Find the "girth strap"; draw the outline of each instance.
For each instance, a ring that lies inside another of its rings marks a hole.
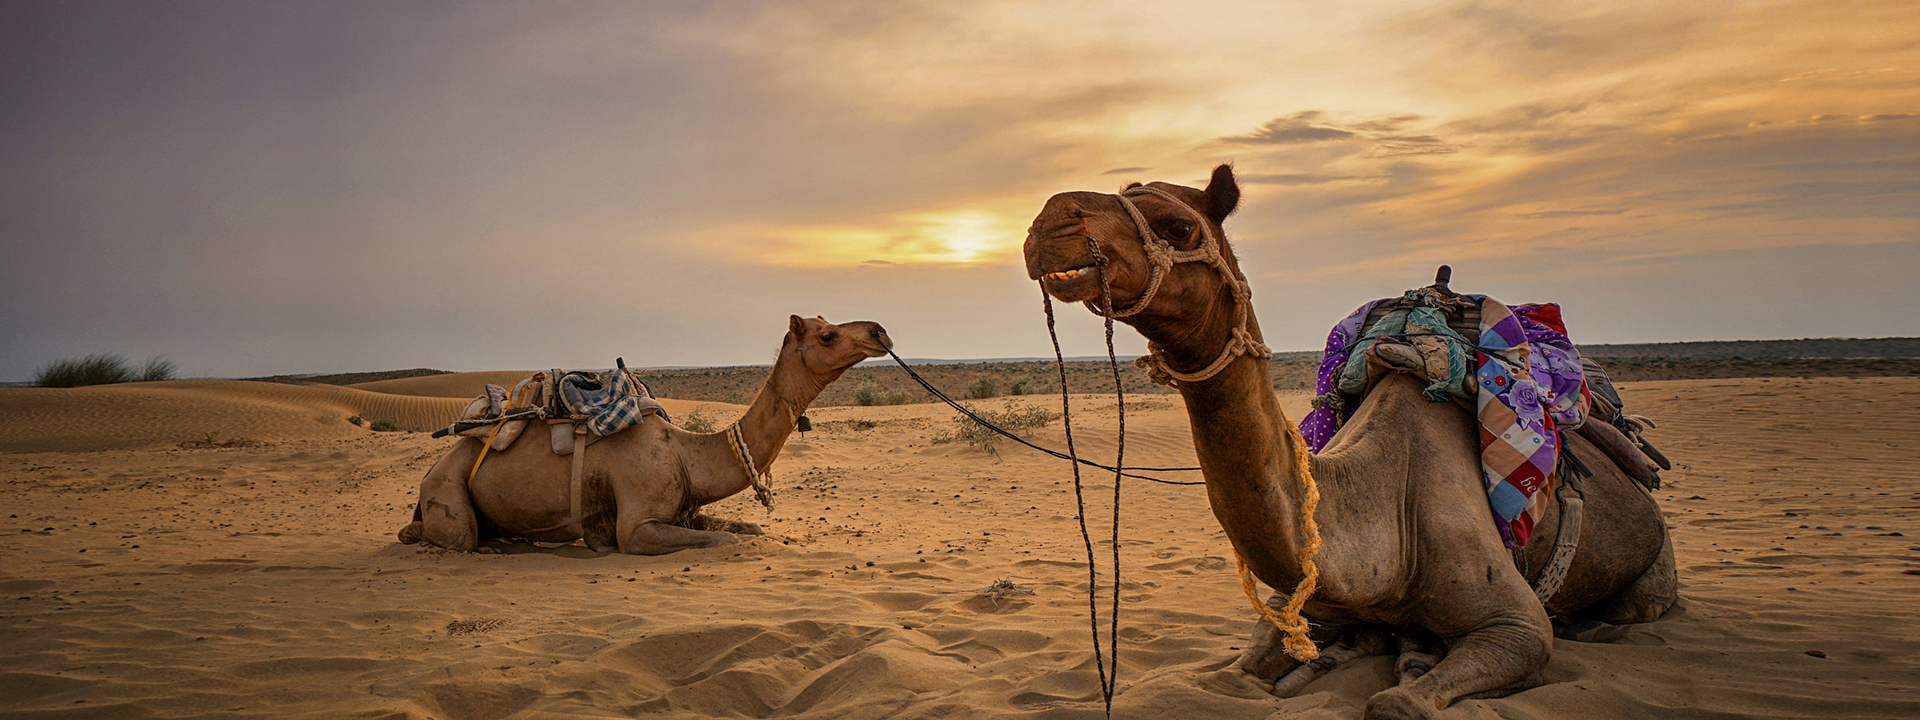
[[[584,479],[584,460],[585,450],[588,445],[586,435],[588,426],[583,422],[576,422],[573,429],[574,439],[571,468],[570,499],[570,515],[567,524],[584,535],[583,489]]]

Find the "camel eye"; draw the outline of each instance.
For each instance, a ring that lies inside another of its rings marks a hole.
[[[828,332],[823,334],[820,336],[821,344],[830,345],[836,342],[839,337],[838,332]]]
[[[1174,239],[1183,239],[1189,236],[1193,230],[1193,226],[1190,222],[1183,220],[1175,220],[1167,226],[1169,236]]]

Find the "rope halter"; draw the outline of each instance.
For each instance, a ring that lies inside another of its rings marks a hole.
[[[771,512],[773,505],[773,496],[770,471],[759,471],[744,440],[739,422],[735,422],[726,432],[735,459],[748,478],[759,502]]]
[[[1235,319],[1230,338],[1219,357],[1204,369],[1192,374],[1174,370],[1165,358],[1164,350],[1158,343],[1150,342],[1148,354],[1135,360],[1135,365],[1144,369],[1154,383],[1171,387],[1180,382],[1192,383],[1206,380],[1217,374],[1239,355],[1263,358],[1272,356],[1270,349],[1253,336],[1249,329],[1251,314],[1251,293],[1249,285],[1227,262],[1221,249],[1221,242],[1211,223],[1196,210],[1163,190],[1142,185],[1127,189],[1115,196],[1135,223],[1151,268],[1148,286],[1140,298],[1129,308],[1116,311],[1108,308],[1109,318],[1122,318],[1137,314],[1150,304],[1172,266],[1177,263],[1202,262],[1214,267],[1229,284],[1235,305]],[[1200,246],[1193,250],[1181,251],[1157,234],[1131,198],[1151,195],[1166,200],[1190,216],[1204,237]]]

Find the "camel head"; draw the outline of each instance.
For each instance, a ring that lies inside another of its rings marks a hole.
[[[1199,317],[1209,312],[1209,306],[1232,293],[1231,283],[1222,270],[1198,259],[1212,238],[1222,263],[1239,279],[1238,263],[1225,243],[1221,224],[1236,208],[1241,194],[1229,165],[1219,165],[1204,190],[1165,183],[1129,184],[1118,195],[1089,192],[1065,192],[1050,198],[1030,227],[1024,250],[1029,278],[1041,281],[1046,293],[1064,302],[1083,302],[1097,314],[1106,314],[1100,278],[1089,240],[1095,242],[1106,261],[1105,273],[1117,319],[1139,314],[1166,319]],[[1151,233],[1143,237],[1142,223]]]
[[[880,324],[868,321],[857,321],[836,325],[818,317],[806,319],[793,314],[790,318],[790,329],[783,342],[782,354],[796,354],[805,369],[817,375],[828,376],[828,381],[835,379],[847,369],[867,358],[885,356],[894,345]]]

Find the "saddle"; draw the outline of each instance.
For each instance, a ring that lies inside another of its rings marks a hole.
[[[1430,401],[1453,401],[1479,410],[1484,447],[1500,442],[1488,439],[1502,429],[1488,426],[1487,419],[1510,416],[1477,394],[1503,392],[1512,383],[1528,382],[1538,394],[1521,400],[1534,405],[1551,432],[1574,431],[1603,451],[1624,473],[1650,490],[1660,487],[1659,470],[1672,468],[1670,462],[1641,433],[1654,424],[1644,417],[1623,412],[1624,403],[1602,365],[1580,356],[1566,335],[1555,305],[1505,306],[1483,296],[1460,295],[1447,288],[1451,269],[1443,265],[1433,285],[1409,291],[1399,298],[1376,301],[1358,314],[1353,342],[1336,353],[1331,341],[1329,348],[1332,376],[1322,375],[1323,395],[1315,400],[1316,412],[1337,417],[1389,372],[1406,372],[1429,382],[1423,393]],[[1558,452],[1542,466],[1552,477],[1529,478],[1510,474],[1532,487],[1551,487],[1560,507],[1560,524],[1551,558],[1531,584],[1539,600],[1546,605],[1562,586],[1577,548],[1583,520],[1583,481],[1592,472],[1558,441]],[[1516,566],[1527,575],[1522,542],[1509,542]],[[1540,509],[1529,501],[1522,523],[1529,534]],[[1519,326],[1482,322],[1489,318],[1521,319]],[[1496,479],[1483,451],[1483,468],[1489,471],[1489,488],[1497,488]],[[1527,353],[1512,353],[1516,338],[1529,345]],[[1498,489],[1490,493],[1490,502],[1499,505]]]
[[[496,384],[485,385],[485,394],[472,400],[455,423],[433,433],[433,437],[459,436],[484,438],[492,451],[503,451],[510,447],[533,420],[543,421],[548,425],[551,448],[555,454],[564,455],[640,422],[649,413],[671,421],[663,406],[652,397],[650,388],[617,358],[615,369],[603,372],[554,370],[538,372],[521,381],[510,391]]]

